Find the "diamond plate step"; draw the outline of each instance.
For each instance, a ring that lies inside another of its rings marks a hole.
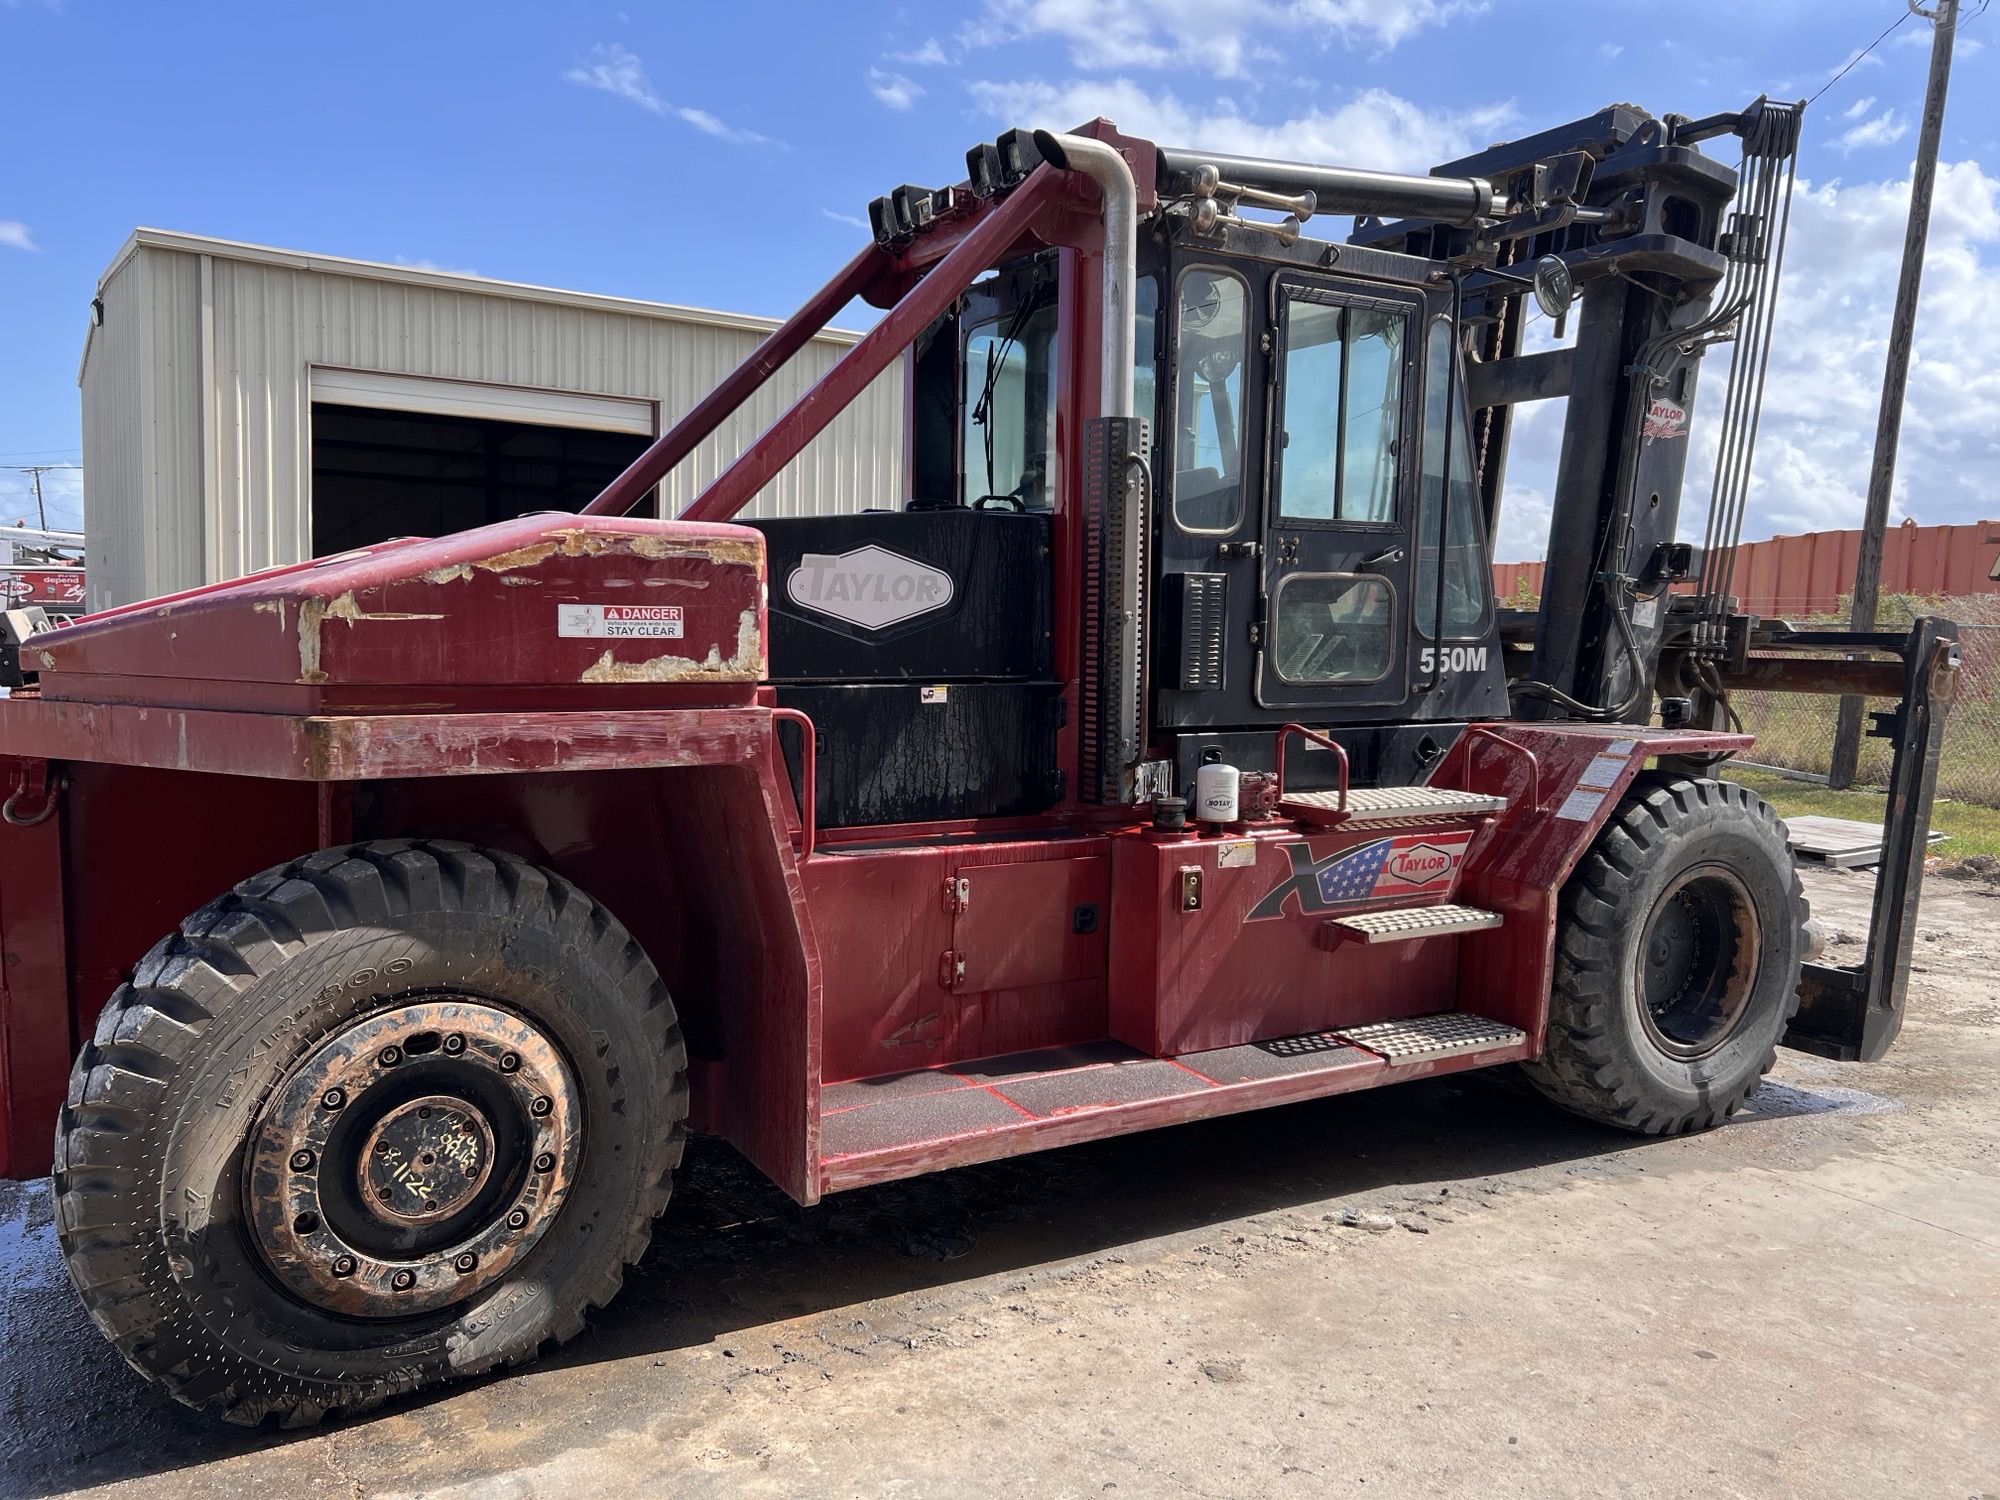
[[[1322,925],[1329,935],[1356,940],[1372,945],[1447,934],[1485,930],[1503,926],[1502,914],[1467,906],[1445,904],[1414,908],[1366,911],[1327,921]]]
[[[1458,790],[1420,786],[1353,789],[1348,793],[1345,817],[1339,810],[1340,795],[1337,790],[1288,792],[1279,809],[1315,822],[1337,822],[1343,825],[1416,821],[1501,813],[1508,805],[1505,797]]]
[[[1374,1052],[1393,1063],[1485,1050],[1519,1043],[1526,1034],[1513,1026],[1469,1013],[1451,1012],[1382,1022],[1338,1030],[1333,1034],[1352,1044]]]

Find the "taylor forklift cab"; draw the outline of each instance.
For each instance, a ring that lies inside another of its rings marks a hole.
[[[1698,122],[1622,106],[1413,178],[1162,148],[1098,121],[1069,136],[1013,132],[971,151],[963,185],[900,189],[873,205],[874,242],[585,511],[382,545],[103,613],[43,634],[14,616],[15,692],[0,708],[5,1170],[52,1173],[67,1264],[91,1315],[134,1366],[192,1405],[295,1423],[531,1355],[611,1299],[666,1203],[687,1127],[719,1133],[795,1198],[1157,1125],[1510,1062],[1566,1107],[1639,1132],[1707,1129],[1741,1104],[1780,1045],[1873,1059],[1896,1034],[1953,647],[1948,623],[1870,637],[1801,632],[1734,612],[1729,591],[1801,112],[1767,103]],[[1804,901],[1772,812],[1711,772],[1748,743],[1728,708],[1737,687],[1888,696],[1896,767],[1871,948],[1856,969],[1807,962]],[[908,375],[907,489],[854,516],[730,522],[842,407],[899,360]],[[1544,601],[1533,616],[1495,606],[1488,555],[1514,404],[1569,395]],[[854,296],[886,310],[874,329],[673,521],[624,515]],[[1706,548],[1675,541],[1700,358],[1735,340]],[[1522,352],[1529,305],[1578,324],[1574,347]],[[1315,237],[1330,215],[1357,216],[1351,237]],[[1701,148],[1736,140],[1741,173]]]

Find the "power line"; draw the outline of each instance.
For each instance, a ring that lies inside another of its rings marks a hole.
[[[1858,53],[1806,102],[1809,108],[1836,83],[1868,56],[1883,41],[1917,12],[1907,9],[1865,48]]]

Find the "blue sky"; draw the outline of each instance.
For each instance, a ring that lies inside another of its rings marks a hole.
[[[0,121],[0,466],[78,458],[76,370],[94,281],[133,226],[143,224],[309,250],[770,315],[786,313],[852,252],[867,199],[901,181],[955,181],[966,145],[1010,123],[1066,125],[1097,111],[1172,143],[1419,170],[1446,156],[1624,101],[1691,114],[1813,92],[1904,10],[1902,0],[1688,0],[1676,7],[1442,0],[972,0],[932,4],[448,4],[145,4],[104,0],[0,0],[0,55],[9,92]],[[1750,535],[1856,522],[1931,28],[1913,17],[1815,106]],[[2000,15],[1973,14],[1961,29],[1900,508],[1926,522],[2000,516],[2000,287],[2000,94],[1993,75]],[[1527,422],[1502,553],[1532,556],[1560,413]],[[70,470],[50,477],[58,514],[74,520],[80,489]],[[0,511],[21,513],[23,476],[0,468]]]

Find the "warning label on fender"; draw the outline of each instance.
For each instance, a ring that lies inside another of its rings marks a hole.
[[[679,639],[683,636],[683,608],[678,606],[558,604],[558,636],[566,638],[618,639],[632,638]]]

